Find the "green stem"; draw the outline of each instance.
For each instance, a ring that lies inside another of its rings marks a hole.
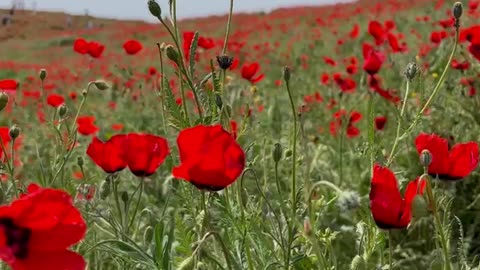
[[[229,37],[230,32],[231,28],[231,23],[233,15],[233,12],[234,0],[230,0],[230,6],[228,20],[227,24],[225,37],[224,39],[224,43],[222,51],[222,55],[224,55],[226,54]]]
[[[407,79],[406,86],[406,91],[401,110],[399,118],[397,124],[396,135],[395,140],[386,165],[388,167],[391,163],[392,162],[394,157],[394,153],[395,153],[397,148],[400,141],[401,124],[402,124],[404,114],[409,93],[410,87],[410,81],[411,80]]]
[[[392,234],[391,230],[388,231],[389,245],[389,269],[392,270],[393,268],[393,241]]]
[[[132,219],[131,219],[129,224],[127,228],[127,231],[132,226],[135,220],[140,204],[143,193],[144,187],[144,179],[143,176],[140,180],[139,194],[138,197],[134,212],[133,213]]]
[[[15,154],[14,146],[15,142],[15,138],[13,138],[11,144],[11,159],[10,172],[10,176],[15,194],[16,198],[18,198],[18,191],[15,179],[15,168],[14,163],[15,158],[14,154]]]

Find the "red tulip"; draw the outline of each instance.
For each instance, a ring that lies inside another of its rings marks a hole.
[[[125,160],[126,149],[125,146],[126,135],[116,135],[111,137],[108,141],[104,142],[100,141],[96,136],[92,141],[87,149],[87,155],[100,167],[107,173],[114,173],[123,170],[127,166],[127,162]]]
[[[85,39],[79,38],[74,41],[74,48],[73,46],[74,51],[80,54],[87,54],[89,50],[88,47],[88,43]]]
[[[130,55],[134,55],[141,51],[143,47],[141,43],[139,41],[135,40],[129,40],[124,43],[123,47],[126,53]]]
[[[245,166],[245,155],[242,149],[232,136],[219,125],[209,126],[200,125],[195,127],[186,129],[181,131],[177,139],[181,164],[172,171],[174,177],[180,178],[184,179],[194,185],[198,188],[213,191],[221,190],[232,184],[241,174]]]
[[[56,108],[65,103],[65,98],[64,100],[63,96],[56,94],[50,94],[47,98],[47,104],[55,108]]]
[[[435,134],[428,134],[422,133],[416,137],[415,143],[417,151],[420,155],[423,150],[428,150],[432,156],[432,161],[428,168],[428,174],[437,176],[441,179],[448,180],[459,180],[464,178],[470,174],[478,166],[479,158],[478,145],[476,142],[460,143],[455,145],[449,150],[448,142],[446,139],[442,138]]]
[[[78,210],[74,207],[70,195],[61,190],[42,188],[32,184],[28,188],[29,193],[7,205],[0,207],[0,259],[7,263],[14,270],[46,269],[51,270],[84,270],[86,266],[84,259],[78,254],[67,249],[83,239],[86,231],[86,224]]]
[[[407,227],[411,220],[411,207],[413,199],[417,193],[417,189],[421,195],[422,194],[427,183],[423,180],[419,188],[419,179],[410,182],[407,186],[404,198],[401,196],[395,176],[389,169],[376,164],[375,165],[371,182],[370,199],[370,207],[372,215],[378,227],[382,229],[401,229]]]
[[[255,77],[255,75],[259,72],[260,68],[259,64],[256,62],[249,65],[243,65],[241,73],[243,78],[249,81],[253,84],[260,82],[265,76],[264,74],[261,74]]]
[[[141,177],[146,177],[152,175],[163,162],[169,153],[169,149],[167,141],[163,138],[158,136],[147,134],[141,134],[131,133],[126,135],[126,146],[127,151],[125,156],[125,160],[131,172],[135,175]]]

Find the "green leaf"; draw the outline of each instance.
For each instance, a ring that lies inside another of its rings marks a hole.
[[[195,59],[196,53],[198,46],[199,33],[197,32],[195,32],[191,45],[189,50],[190,54],[189,59],[189,70],[192,78],[194,77],[195,69]]]

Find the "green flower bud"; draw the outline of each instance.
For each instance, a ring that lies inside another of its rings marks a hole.
[[[63,118],[66,114],[68,110],[67,106],[65,105],[67,104],[62,104],[58,107],[57,111],[60,117]]]
[[[44,81],[47,75],[47,71],[45,69],[41,69],[39,73],[39,78],[43,81]]]
[[[144,241],[145,244],[149,244],[152,241],[154,233],[153,230],[154,229],[150,226],[149,226],[145,229],[143,237]]]
[[[277,163],[282,159],[283,154],[283,150],[282,146],[278,143],[276,143],[273,150],[272,155],[274,162]]]
[[[95,81],[94,84],[97,88],[97,89],[102,90],[100,91],[106,90],[110,88],[109,83],[108,85],[105,81],[99,80],[97,81]]]
[[[77,165],[81,167],[84,165],[84,159],[80,156],[78,156],[77,159]]]
[[[168,45],[166,48],[166,53],[168,58],[174,62],[178,64],[179,59],[179,55],[177,51],[172,45]]]
[[[121,196],[121,200],[125,203],[128,203],[129,199],[129,196],[127,191],[123,191],[125,192],[122,192]]]
[[[420,163],[423,167],[427,167],[431,164],[432,160],[432,155],[429,150],[425,149],[420,153]]]
[[[284,72],[283,74],[284,80],[288,82],[289,80],[290,82],[291,75],[291,71],[290,67],[286,66],[285,68],[284,66]]]
[[[293,153],[294,152],[290,149],[287,149],[285,152],[285,157],[291,157]]]
[[[20,134],[21,130],[15,123],[12,127],[10,127],[9,131],[9,135],[13,140],[17,138]]]
[[[9,99],[9,95],[4,92],[0,92],[0,111],[1,111],[7,106]]]
[[[223,102],[221,96],[219,94],[215,94],[215,102],[218,108],[221,109],[222,109],[223,105]]]
[[[158,3],[154,0],[149,0],[148,3],[148,7],[151,14],[156,17],[160,20],[161,18],[161,9]]]
[[[416,63],[412,62],[408,64],[404,72],[404,74],[407,79],[407,80],[412,81],[415,77],[416,74],[418,70]]]
[[[453,14],[456,20],[459,20],[462,15],[463,11],[463,7],[461,2],[456,2],[455,4],[454,2],[453,10]]]
[[[111,184],[109,180],[107,179],[101,184],[100,189],[100,197],[103,201],[104,200],[110,195],[111,191]]]

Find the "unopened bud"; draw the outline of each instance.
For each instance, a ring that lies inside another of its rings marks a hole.
[[[39,73],[39,78],[43,81],[44,81],[47,75],[47,71],[45,69],[41,69]]]
[[[226,70],[231,67],[232,64],[234,59],[233,58],[226,55],[221,55],[223,56],[218,56],[216,57],[217,61],[218,64],[221,69]]]
[[[353,270],[366,270],[366,263],[363,257],[358,255],[356,255],[353,260],[352,260],[350,269]]]
[[[282,159],[283,153],[283,149],[281,145],[282,144],[276,143],[274,146],[273,152],[272,155],[274,162],[277,163]]]
[[[453,14],[456,20],[459,20],[462,15],[463,11],[463,7],[461,2],[456,2],[455,4],[454,2],[453,9]]]
[[[285,152],[285,157],[291,157],[293,153],[294,152],[290,149],[287,149]]]
[[[85,89],[81,91],[83,92],[81,93],[83,97],[86,97],[88,93],[89,92]]]
[[[414,79],[418,69],[416,63],[412,62],[408,64],[404,72],[404,74],[407,79],[407,80],[412,81]]]
[[[428,215],[428,207],[427,203],[425,199],[422,195],[416,194],[413,199],[411,208],[412,214],[413,217],[418,218],[424,217]]]
[[[286,66],[285,68],[284,66],[284,70],[283,77],[284,75],[284,80],[288,82],[290,80],[291,76],[291,71],[290,67]]]
[[[106,90],[110,88],[109,83],[108,85],[105,81],[99,80],[97,81],[95,81],[94,84],[97,88],[97,89],[102,90],[100,91]]]
[[[57,111],[60,117],[63,118],[66,114],[68,110],[67,106],[64,104],[62,104],[58,107]]]
[[[178,64],[179,59],[179,55],[177,51],[172,45],[168,45],[166,48],[166,53],[168,58],[174,62]]]
[[[223,102],[221,96],[219,94],[215,94],[215,102],[218,108],[221,109],[222,109],[223,105]]]
[[[160,20],[161,18],[161,8],[159,4],[154,0],[149,0],[148,3],[148,7],[151,14],[156,17]]]
[[[111,186],[110,180],[106,179],[101,185],[100,188],[100,197],[103,201],[104,200],[110,195],[111,191]]]
[[[15,123],[9,130],[9,135],[13,140],[17,138],[20,134],[21,130]]]
[[[420,163],[423,167],[427,167],[431,164],[432,160],[432,155],[429,150],[425,149],[420,154]]]
[[[9,96],[4,92],[0,92],[0,111],[2,111],[7,105],[9,100]]]
[[[149,226],[145,229],[143,237],[144,240],[144,243],[148,245],[152,240],[153,238],[153,228],[150,226]]]
[[[84,165],[84,159],[80,156],[78,156],[77,159],[77,165],[81,167]]]
[[[121,196],[121,200],[125,203],[128,203],[129,199],[129,196],[127,191],[123,191],[125,192],[122,192]]]

